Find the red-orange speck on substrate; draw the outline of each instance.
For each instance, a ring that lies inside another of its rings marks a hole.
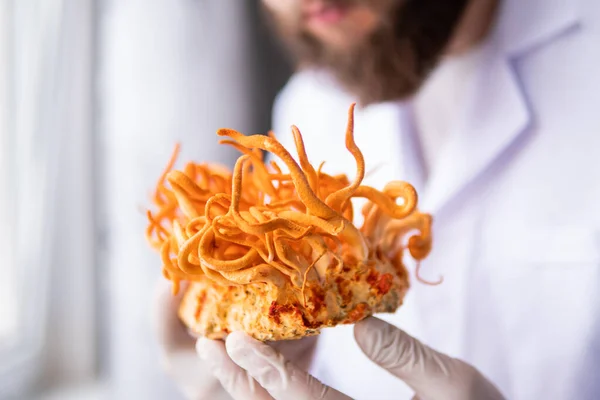
[[[352,295],[353,297],[351,290],[350,291],[351,282],[341,277],[337,277],[335,280],[338,290],[342,299],[342,305],[346,305],[350,303],[352,300]]]
[[[384,295],[388,293],[392,286],[393,276],[388,273],[381,275],[375,270],[371,269],[368,274],[366,281],[375,291],[378,294]]]
[[[377,281],[379,277],[379,273],[374,269],[370,269],[366,279],[367,283],[372,287],[376,286]]]
[[[194,316],[196,320],[199,320],[201,312],[202,312],[204,304],[206,297],[206,292],[204,292],[197,298],[197,302],[195,314]]]
[[[277,324],[281,324],[280,315],[282,313],[289,313],[295,310],[296,308],[292,305],[288,304],[286,305],[282,305],[278,304],[274,301],[273,301],[270,306],[269,311],[269,315]]]
[[[383,295],[384,295],[389,292],[392,286],[393,277],[391,274],[387,273],[382,275],[381,275],[377,283],[376,287],[379,292]]]
[[[321,289],[314,289],[313,291],[313,295],[312,300],[314,304],[314,308],[315,312],[318,312],[325,304],[325,294],[323,290]]]
[[[364,317],[365,311],[367,305],[364,303],[360,303],[349,313],[348,318],[348,323],[352,323],[356,322],[360,320]]]

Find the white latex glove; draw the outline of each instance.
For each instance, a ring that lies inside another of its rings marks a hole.
[[[232,398],[222,387],[220,383],[211,370],[215,366],[213,362],[203,362],[196,351],[196,340],[188,331],[177,315],[177,310],[186,287],[183,283],[179,295],[173,296],[171,292],[171,284],[166,281],[161,281],[158,288],[154,309],[155,321],[155,327],[159,343],[161,348],[163,367],[185,398],[191,400],[228,400]],[[291,341],[272,343],[273,347],[285,355],[286,359],[292,360],[301,367],[306,369],[309,365],[316,340],[316,338],[308,338],[296,341]],[[224,355],[224,342],[209,341],[217,346],[223,346]]]
[[[186,399],[192,400],[211,399],[219,400],[231,398],[223,390],[219,382],[210,371],[210,366],[199,359],[195,349],[196,339],[192,337],[177,316],[177,312],[182,296],[185,291],[184,284],[176,297],[171,294],[171,283],[164,281],[159,284],[154,308],[155,328],[161,351],[163,368],[174,382],[176,386]]]
[[[504,399],[499,391],[480,373],[468,364],[435,351],[398,329],[378,319],[371,317],[356,324],[354,331],[356,341],[364,353],[374,362],[408,384],[416,393],[415,398],[426,400],[488,400]],[[263,400],[272,399],[281,400],[294,399],[349,400],[349,397],[323,384],[292,363],[271,347],[253,339],[242,332],[236,332],[229,335],[225,343],[207,340],[198,340],[197,347],[202,358],[212,365],[212,371],[235,400]]]

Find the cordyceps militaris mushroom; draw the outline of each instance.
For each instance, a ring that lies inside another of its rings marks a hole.
[[[352,274],[354,281],[374,280],[373,265],[386,264],[403,269],[401,258],[405,245],[412,257],[419,261],[426,257],[431,248],[431,216],[417,211],[417,192],[408,182],[389,182],[382,191],[362,184],[365,174],[365,160],[354,139],[354,104],[349,108],[345,142],[346,148],[356,161],[356,175],[351,181],[344,175],[331,176],[323,172],[323,162],[316,169],[309,160],[301,132],[296,126],[292,127],[298,162],[273,134],[247,136],[232,129],[220,129],[217,134],[228,138],[219,143],[232,146],[242,153],[232,171],[208,164],[188,163],[183,170],[173,170],[179,145],[159,180],[153,198],[157,210],[148,212],[147,240],[160,252],[163,263],[163,275],[173,282],[173,291],[178,292],[180,281],[211,282],[214,287],[236,291],[262,284],[271,285],[286,293],[290,307],[315,307],[320,302],[332,301],[326,296],[334,280],[337,286],[336,291],[343,291],[339,286],[343,274]],[[364,223],[360,229],[354,225],[352,199],[359,197],[369,200],[363,209]],[[285,171],[275,160],[266,165],[263,152],[269,152],[283,163]],[[387,277],[376,285],[383,293],[391,280]],[[314,324],[302,309],[303,324]],[[414,230],[419,231],[404,243],[403,238]],[[307,299],[305,292],[308,287],[311,294]]]

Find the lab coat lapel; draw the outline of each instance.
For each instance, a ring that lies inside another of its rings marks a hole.
[[[519,148],[533,117],[514,65],[517,58],[558,37],[576,25],[579,19],[573,2],[563,2],[559,0],[506,0],[501,11],[498,25],[490,38],[481,50],[484,54],[484,66],[476,78],[476,91],[472,93],[468,100],[450,141],[431,171],[421,202],[421,208],[436,215],[447,205],[478,179],[482,178],[495,165],[502,166],[505,155]]]
[[[434,233],[439,239],[430,257],[424,261],[423,269],[431,279],[436,279],[441,272],[445,279],[443,284],[433,289],[416,286],[410,295],[414,297],[423,318],[419,320],[422,337],[440,350],[456,356],[464,355],[466,320],[474,293],[468,286],[472,255],[475,250],[469,240],[457,244],[451,239],[457,235],[466,238],[474,236],[480,225],[478,204],[472,201],[469,212],[461,213],[459,219],[440,218],[457,199],[469,198],[469,189],[495,171],[508,167],[510,156],[521,148],[536,119],[515,67],[518,59],[534,49],[557,38],[575,25],[577,21],[572,10],[573,4],[556,0],[508,0],[502,13],[499,26],[484,48],[484,66],[477,77],[476,92],[472,93],[458,124],[455,133],[429,176],[425,189],[420,193],[419,208],[434,215]],[[435,221],[451,220],[450,225],[435,226]],[[531,21],[520,21],[531,14]],[[521,22],[529,26],[512,26]],[[558,11],[547,11],[557,6]]]
[[[453,135],[431,172],[422,202],[422,208],[434,214],[457,196],[472,182],[497,160],[526,130],[531,118],[524,96],[509,63],[504,60],[492,60],[482,73],[476,86],[482,89],[473,94]]]

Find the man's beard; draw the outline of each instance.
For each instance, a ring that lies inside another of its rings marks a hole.
[[[301,27],[280,27],[286,47],[299,65],[324,69],[331,74],[344,89],[356,98],[360,105],[364,106],[380,102],[404,99],[411,96],[417,91],[440,60],[465,8],[467,0],[407,0],[398,2],[386,20],[381,23],[379,27],[361,42],[346,50],[337,50],[322,43],[310,33]]]

